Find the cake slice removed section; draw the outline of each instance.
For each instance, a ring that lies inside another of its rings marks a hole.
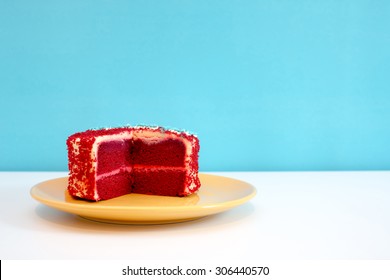
[[[194,192],[199,188],[200,184],[198,177],[198,163],[199,143],[198,138],[187,133],[161,129],[157,128],[141,128],[134,129],[133,136],[132,161],[133,163],[133,175],[134,179],[133,186],[133,192],[139,193],[152,194],[175,196],[185,196]]]

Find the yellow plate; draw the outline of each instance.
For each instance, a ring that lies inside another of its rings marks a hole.
[[[219,213],[240,205],[246,202],[256,195],[256,190],[253,186],[243,181],[220,176],[205,174],[199,174],[201,182],[201,187],[198,192],[186,197],[174,197],[134,194],[130,194],[108,200],[96,202],[92,202],[76,199],[70,196],[67,191],[67,177],[54,179],[42,182],[32,187],[31,194],[33,198],[46,205],[63,211],[81,216],[87,219],[103,222],[125,224],[159,224],[180,222],[199,218]]]

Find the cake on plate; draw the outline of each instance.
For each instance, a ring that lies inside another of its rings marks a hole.
[[[186,196],[195,192],[199,189],[200,185],[198,174],[198,156],[200,147],[198,138],[192,133],[159,127],[138,126],[128,127],[108,128],[91,130],[75,133],[67,138],[69,176],[68,181],[68,191],[71,196],[93,201],[105,200],[131,193],[171,196]]]

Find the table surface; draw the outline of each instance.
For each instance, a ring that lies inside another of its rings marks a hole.
[[[255,186],[258,192],[250,202],[220,214],[188,222],[164,225],[120,225],[100,223],[86,220],[45,206],[31,198],[30,190],[33,185],[45,180],[66,176],[67,172],[0,172],[0,259],[101,259],[154,260],[158,259],[173,260],[181,259],[190,260],[227,260],[238,259],[297,260],[390,259],[390,171],[365,172],[209,172],[213,174],[243,180]]]

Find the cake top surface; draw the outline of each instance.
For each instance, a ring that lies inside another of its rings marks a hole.
[[[144,125],[140,126],[126,126],[110,128],[91,129],[81,132],[74,133],[73,135],[69,136],[68,140],[72,140],[78,138],[95,138],[101,136],[106,136],[132,132],[136,133],[149,132],[157,132],[163,135],[165,134],[168,135],[181,136],[179,137],[189,138],[196,137],[195,135],[190,133],[183,130],[173,129],[169,129],[159,126],[147,126]]]

